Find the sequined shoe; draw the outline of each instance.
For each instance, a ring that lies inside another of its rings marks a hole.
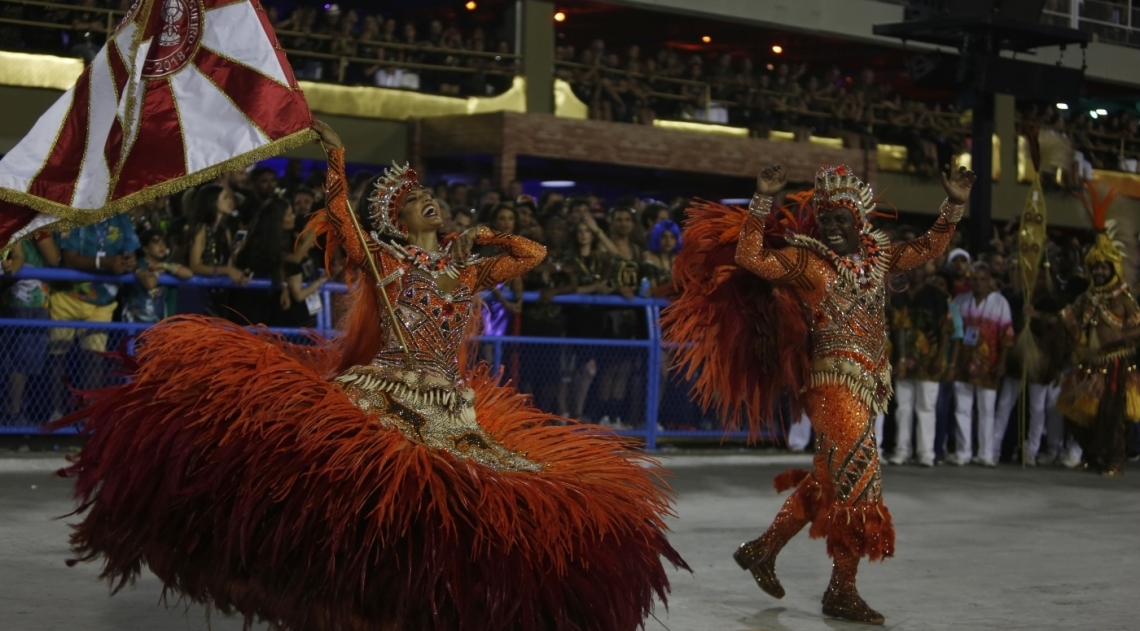
[[[749,571],[762,591],[779,600],[784,597],[785,591],[775,573],[775,561],[777,552],[767,549],[761,538],[742,544],[732,556],[742,569]]]
[[[842,591],[834,587],[829,587],[822,598],[822,613],[827,616],[848,621],[876,625],[883,625],[885,621],[884,616],[869,607],[853,588],[849,590]]]

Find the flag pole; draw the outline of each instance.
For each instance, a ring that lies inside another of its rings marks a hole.
[[[367,239],[358,220],[355,211],[352,207],[350,202],[346,199],[350,217],[357,237],[363,249],[371,270],[374,279],[380,291],[384,305],[389,316],[392,326],[395,330],[406,358],[410,357],[410,352],[408,344],[398,323],[394,309],[387,294],[384,281],[381,277],[368,245]]]

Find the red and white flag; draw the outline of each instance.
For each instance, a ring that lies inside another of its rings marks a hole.
[[[76,83],[39,120],[25,138],[0,160],[0,247],[38,231],[90,224],[159,196],[175,192],[313,140],[312,116],[259,0],[138,0]]]

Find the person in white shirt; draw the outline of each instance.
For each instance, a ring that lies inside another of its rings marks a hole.
[[[958,295],[952,302],[960,311],[963,324],[963,337],[955,343],[953,364],[956,411],[956,451],[947,457],[947,463],[961,466],[971,462],[971,414],[976,402],[978,455],[975,462],[980,465],[994,467],[994,422],[997,388],[1004,377],[1007,353],[1014,339],[1010,306],[1006,298],[994,290],[994,284],[987,264],[978,262],[971,265],[971,292]]]

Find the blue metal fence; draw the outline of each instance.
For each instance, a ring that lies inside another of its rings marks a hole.
[[[712,418],[705,417],[689,399],[687,386],[667,371],[668,353],[661,340],[659,318],[666,301],[652,298],[625,299],[619,296],[569,295],[556,297],[553,302],[564,306],[635,309],[646,319],[643,339],[622,339],[486,335],[480,338],[481,355],[521,390],[533,396],[536,404],[545,411],[608,424],[621,434],[643,438],[648,449],[656,449],[659,438],[739,438],[747,435],[741,432],[725,433]],[[0,318],[0,341],[3,412],[0,434],[27,434],[48,420],[68,411],[66,387],[92,388],[117,382],[104,357],[90,352],[78,341],[65,348],[48,346],[51,332],[74,327],[77,341],[92,332],[107,334],[106,348],[117,349],[122,341],[148,327],[144,324],[121,322],[100,323],[31,319]],[[137,283],[133,274],[115,276],[49,268],[24,268],[14,278],[62,282],[109,282],[127,286]],[[347,293],[346,285],[329,282],[320,291],[323,307],[316,317],[316,331],[332,336],[333,294]],[[186,281],[162,274],[160,285],[239,289],[224,278],[196,277]],[[274,329],[293,341],[306,340],[304,329]],[[244,289],[265,290],[271,286],[268,280],[252,280]],[[39,339],[43,356],[27,362],[28,347],[35,348]],[[20,398],[19,414],[7,416],[13,396]],[[524,303],[538,301],[538,292],[524,293]]]

